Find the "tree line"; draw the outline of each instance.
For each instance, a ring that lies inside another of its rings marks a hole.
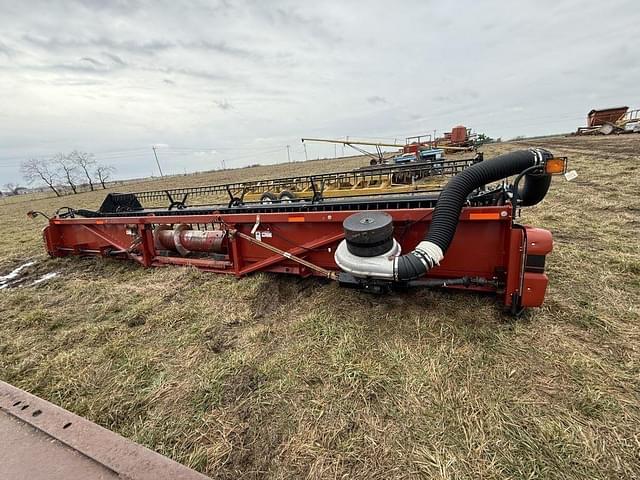
[[[73,194],[78,193],[79,187],[87,185],[93,192],[98,184],[106,190],[106,183],[115,171],[115,167],[99,163],[95,160],[95,156],[90,153],[75,150],[67,154],[60,154],[48,159],[31,158],[22,162],[20,168],[23,178],[30,184],[35,182],[44,184],[59,197],[63,194],[63,188],[68,186]]]

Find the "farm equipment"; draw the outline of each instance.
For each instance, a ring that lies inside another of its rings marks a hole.
[[[505,307],[514,314],[542,304],[548,280],[544,272],[545,258],[552,248],[551,233],[542,229],[516,223],[519,208],[537,204],[545,197],[553,175],[566,172],[566,158],[559,158],[542,149],[530,149],[501,155],[491,160],[472,163],[454,174],[444,187],[420,190],[381,192],[377,195],[333,196],[322,199],[305,197],[293,202],[284,199],[268,203],[230,202],[214,205],[190,205],[187,201],[200,193],[205,195],[219,187],[124,194],[109,194],[99,210],[68,209],[53,216],[43,233],[47,251],[52,256],[89,255],[131,260],[145,266],[186,265],[217,273],[232,274],[239,277],[258,271],[285,273],[304,277],[315,275],[336,281],[345,286],[381,293],[412,287],[441,287],[494,293]],[[152,200],[170,201],[169,206],[151,207],[141,205]],[[287,181],[271,181],[284,187]],[[510,184],[504,180],[513,176],[515,180]],[[184,195],[177,203],[173,195]]]
[[[477,139],[477,135],[473,133],[471,129],[461,125],[459,125],[452,128],[451,132],[444,132],[444,138],[438,140],[438,145],[443,148],[466,147],[473,147]]]
[[[439,159],[414,163],[367,166],[357,170],[322,174],[196,187],[140,192],[132,194],[110,194],[102,208],[108,208],[111,200],[123,208],[122,202],[134,195],[141,208],[159,204],[152,203],[163,200],[168,202],[168,208],[183,208],[188,200],[197,199],[210,202],[227,201],[229,207],[258,202],[264,204],[308,200],[315,202],[330,198],[381,194],[419,192],[440,187],[445,179],[462,171],[467,167],[482,160],[482,153],[472,158],[447,161]]]
[[[315,138],[302,138],[301,142],[318,142],[338,144],[351,147],[364,155],[371,157],[371,165],[381,164],[385,163],[387,159],[383,151],[384,148],[395,148],[402,152],[402,157],[412,157],[414,161],[421,161],[430,155],[428,153],[422,154],[423,151],[438,149],[452,151],[473,151],[474,148],[471,142],[464,145],[454,145],[449,141],[433,139],[430,133],[422,135],[407,137],[404,144],[353,140],[348,139],[344,140],[337,139]],[[373,146],[377,149],[375,154],[364,149],[363,146]],[[465,128],[465,135],[467,131]]]
[[[618,107],[599,110],[594,109],[589,112],[587,118],[587,126],[578,128],[576,135],[605,135],[640,132],[640,109],[631,110],[626,106],[622,107]]]

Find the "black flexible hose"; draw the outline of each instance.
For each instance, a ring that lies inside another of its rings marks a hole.
[[[518,189],[518,198],[521,206],[533,206],[540,202],[546,195],[551,183],[551,175],[545,174],[528,174],[524,176],[524,182]]]
[[[543,163],[547,159],[552,157],[551,153],[542,149],[533,149],[514,152],[498,156],[493,159],[473,165],[451,179],[440,194],[434,210],[432,223],[425,238],[414,251],[397,258],[394,268],[394,275],[397,280],[404,281],[416,279],[438,264],[453,239],[462,207],[471,193],[482,186],[520,173],[527,168]],[[548,174],[526,174],[524,184],[518,193],[522,205],[532,205],[539,202],[546,195],[551,179]]]

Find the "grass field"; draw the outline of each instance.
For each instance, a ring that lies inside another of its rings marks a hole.
[[[25,218],[29,208],[51,212],[62,205],[97,207],[105,192],[31,201],[22,197],[0,201],[0,276],[30,259],[38,262],[26,270],[29,281],[47,272],[59,272],[58,277],[38,285],[0,290],[0,378],[68,409],[215,478],[559,478],[640,478],[640,134],[615,137],[547,138],[530,142],[567,155],[580,176],[571,183],[557,177],[544,203],[523,212],[523,222],[552,230],[556,242],[547,262],[550,285],[545,305],[516,320],[503,315],[492,297],[424,290],[378,298],[317,280],[260,274],[242,280],[177,268],[146,270],[125,262],[90,259],[47,259],[39,235],[44,221]],[[337,170],[367,163],[356,157],[347,162],[321,161],[252,168],[168,179],[174,186],[280,176],[297,172]],[[488,156],[532,144],[525,142],[485,146]],[[134,189],[156,188],[162,181],[130,186]]]

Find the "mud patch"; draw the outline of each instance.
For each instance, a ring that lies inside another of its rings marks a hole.
[[[227,377],[222,394],[222,401],[223,405],[230,405],[238,403],[241,400],[251,395],[255,392],[265,383],[266,379],[264,375],[255,368],[246,366],[234,375]]]
[[[281,447],[284,439],[291,435],[292,428],[292,417],[284,412],[275,405],[266,405],[258,400],[261,394],[260,390],[267,383],[267,378],[252,366],[245,366],[240,371],[226,379],[223,389],[221,401],[226,410],[225,417],[232,427],[227,437],[229,443],[231,447],[225,462],[227,468],[221,471],[217,477],[224,479],[238,478],[237,472],[256,471],[268,471],[273,463],[273,453]]]
[[[132,328],[144,325],[146,322],[145,318],[141,316],[136,316],[131,318],[126,322],[127,326]]]
[[[219,354],[224,352],[234,347],[237,339],[237,333],[231,328],[233,325],[222,324],[224,325],[207,328],[202,334],[202,343],[204,347],[212,353]]]
[[[273,275],[269,275],[268,278],[264,278],[262,283],[253,294],[251,302],[252,319],[259,319],[268,318],[279,311],[286,312],[289,310],[288,305],[297,304],[301,297],[306,297],[312,294],[315,289],[321,287],[323,283],[320,279],[316,278],[280,277]]]

